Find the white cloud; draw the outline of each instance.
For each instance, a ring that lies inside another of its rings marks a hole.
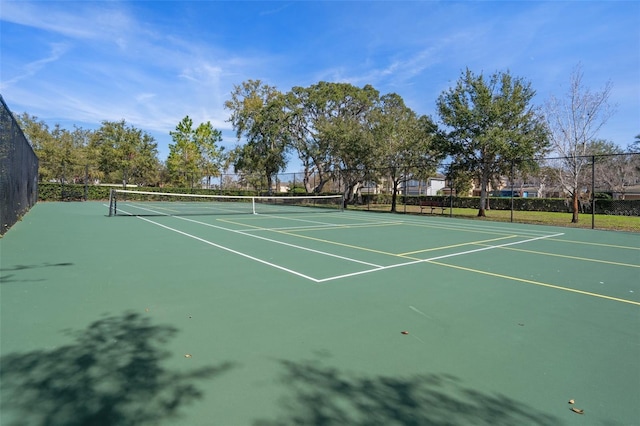
[[[2,32],[16,37],[12,43],[24,42],[27,49],[3,49],[2,94],[25,110],[48,120],[74,120],[80,124],[123,119],[145,130],[167,135],[186,114],[199,123],[209,121],[224,132],[231,130],[224,104],[234,86],[248,79],[259,79],[284,91],[295,85],[307,86],[322,81],[347,82],[359,86],[371,84],[382,93],[397,92],[418,114],[433,113],[437,95],[456,81],[464,67],[487,73],[508,69],[516,75],[529,79],[541,99],[558,90],[576,61],[566,55],[588,54],[591,62],[609,66],[603,50],[585,48],[584,43],[594,42],[588,35],[570,35],[562,15],[569,10],[590,8],[581,4],[530,3],[512,4],[411,2],[358,4],[318,2],[307,8],[304,3],[278,4],[272,14],[260,14],[263,5],[251,4],[241,26],[223,21],[239,11],[226,15],[233,3],[190,3],[188,16],[167,15],[162,9],[183,10],[178,2],[160,2],[152,7],[148,2],[38,2],[2,0],[2,21],[17,24],[3,26]],[[626,100],[637,92],[637,79],[619,73],[624,69],[637,70],[637,55],[626,62],[614,62],[617,74],[612,76],[616,98]],[[308,12],[286,30],[277,25],[300,16],[293,13]],[[40,57],[25,59],[24,51],[39,52]]]
[[[104,2],[40,2],[2,1],[2,20],[78,39],[91,39],[118,40],[118,35],[136,28],[131,17],[126,12],[120,3]]]
[[[27,79],[35,75],[48,64],[59,60],[65,53],[68,49],[68,45],[64,43],[54,43],[50,45],[50,53],[47,57],[28,63],[23,66],[20,74],[0,82],[0,89],[4,90],[16,84],[22,80]]]

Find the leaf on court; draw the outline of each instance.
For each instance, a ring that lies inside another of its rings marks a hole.
[[[578,414],[584,414],[584,410],[582,409],[580,409],[573,407],[572,406],[571,411],[572,411]]]
[[[575,400],[573,399],[571,399],[567,402],[570,404],[574,404],[575,402]]]
[[[409,333],[408,331],[402,331],[401,334],[406,335],[410,334]]]
[[[184,354],[185,358],[192,358],[192,355],[190,354],[185,354],[185,356]]]

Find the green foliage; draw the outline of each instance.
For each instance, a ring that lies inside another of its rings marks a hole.
[[[213,127],[210,122],[202,123],[194,130],[192,119],[187,115],[176,127],[175,131],[169,132],[174,143],[169,145],[170,152],[166,164],[167,177],[170,184],[181,187],[193,187],[203,179],[219,176],[225,161],[224,148],[217,145],[222,141],[222,133]]]
[[[101,181],[108,183],[122,183],[144,185],[150,185],[159,183],[159,161],[157,157],[157,144],[152,136],[141,130],[126,124],[125,119],[116,122],[108,121],[103,121],[101,127],[91,135],[89,146],[89,158],[98,164],[98,169],[101,174]]]
[[[91,132],[76,127],[71,131],[63,128],[57,123],[51,131],[47,124],[36,117],[24,113],[16,118],[33,147],[35,152],[39,159],[39,181],[75,182],[85,175],[85,166],[89,160],[89,150],[87,145]]]
[[[67,200],[78,201],[84,198],[85,189],[85,185],[81,184],[38,183],[38,197],[39,201],[58,201]],[[260,195],[258,191],[248,190],[237,190],[213,191],[208,189],[198,188],[164,187],[165,188],[151,187],[138,187],[137,190],[147,192],[170,193],[185,193],[207,195],[232,195],[253,196]],[[86,185],[87,200],[92,201],[104,201],[109,199],[110,192],[113,186],[99,185]],[[145,199],[141,195],[136,198],[135,194],[130,197],[128,193],[129,199]],[[73,197],[64,196],[69,194],[77,195]]]
[[[276,88],[265,84],[258,80],[250,80],[234,87],[230,100],[225,103],[225,107],[231,111],[230,121],[235,129],[238,140],[246,137],[246,143],[235,149],[232,156],[235,170],[244,174],[258,172],[264,176],[267,182],[268,192],[272,189],[273,178],[277,173],[285,168],[287,163],[287,154],[290,138],[288,122],[288,115],[285,109],[285,98]]]
[[[446,152],[455,159],[449,174],[469,173],[480,183],[481,193],[479,217],[485,213],[488,183],[503,175],[509,174],[512,166],[521,171],[529,170],[536,164],[534,159],[544,153],[548,145],[546,128],[542,119],[535,109],[530,105],[535,93],[530,84],[521,79],[512,77],[509,73],[495,73],[487,79],[481,74],[477,76],[468,69],[460,77],[455,87],[448,90],[441,94],[437,101],[438,112],[444,124],[450,128],[445,140]]]
[[[38,197],[39,201],[60,201],[65,200],[78,201],[84,199],[85,191],[85,187],[87,192],[87,200],[108,200],[110,191],[112,187],[106,186],[92,185],[74,184],[46,183],[42,182],[38,184]]]
[[[307,192],[321,193],[328,182],[338,177],[339,172],[347,170],[339,178],[347,178],[349,187],[354,188],[364,177],[360,171],[366,167],[372,168],[376,163],[375,144],[371,134],[373,124],[371,114],[379,99],[379,93],[370,85],[359,88],[347,83],[332,83],[323,81],[308,87],[294,87],[286,96],[286,107],[289,112],[289,125],[292,147],[296,152],[304,168],[303,180]]]
[[[392,190],[391,211],[396,211],[396,204],[398,189],[401,183],[417,178],[422,179],[434,174],[436,166],[443,156],[436,148],[437,127],[430,118],[426,116],[418,117],[410,108],[406,107],[401,97],[396,94],[387,94],[380,99],[379,105],[372,113],[372,130],[375,144],[374,151],[379,167],[386,171],[387,176],[391,181]]]
[[[304,186],[296,185],[295,186],[291,186],[288,191],[289,195],[297,195],[306,194],[308,193],[305,187]]]

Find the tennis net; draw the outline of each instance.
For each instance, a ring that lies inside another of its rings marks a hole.
[[[343,210],[343,195],[306,196],[240,196],[170,193],[112,189],[110,193],[109,208],[109,216],[175,216],[198,215],[233,214],[266,214],[299,213],[313,211],[335,212]]]

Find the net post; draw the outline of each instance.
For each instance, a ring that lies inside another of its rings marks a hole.
[[[251,197],[252,209],[252,214],[257,214],[256,209],[255,201],[255,197]]]
[[[114,191],[114,189],[110,189],[109,204],[109,217],[111,217],[116,215],[116,199]]]
[[[341,195],[340,204],[340,209],[339,209],[342,213],[345,209],[345,195],[343,192]]]

